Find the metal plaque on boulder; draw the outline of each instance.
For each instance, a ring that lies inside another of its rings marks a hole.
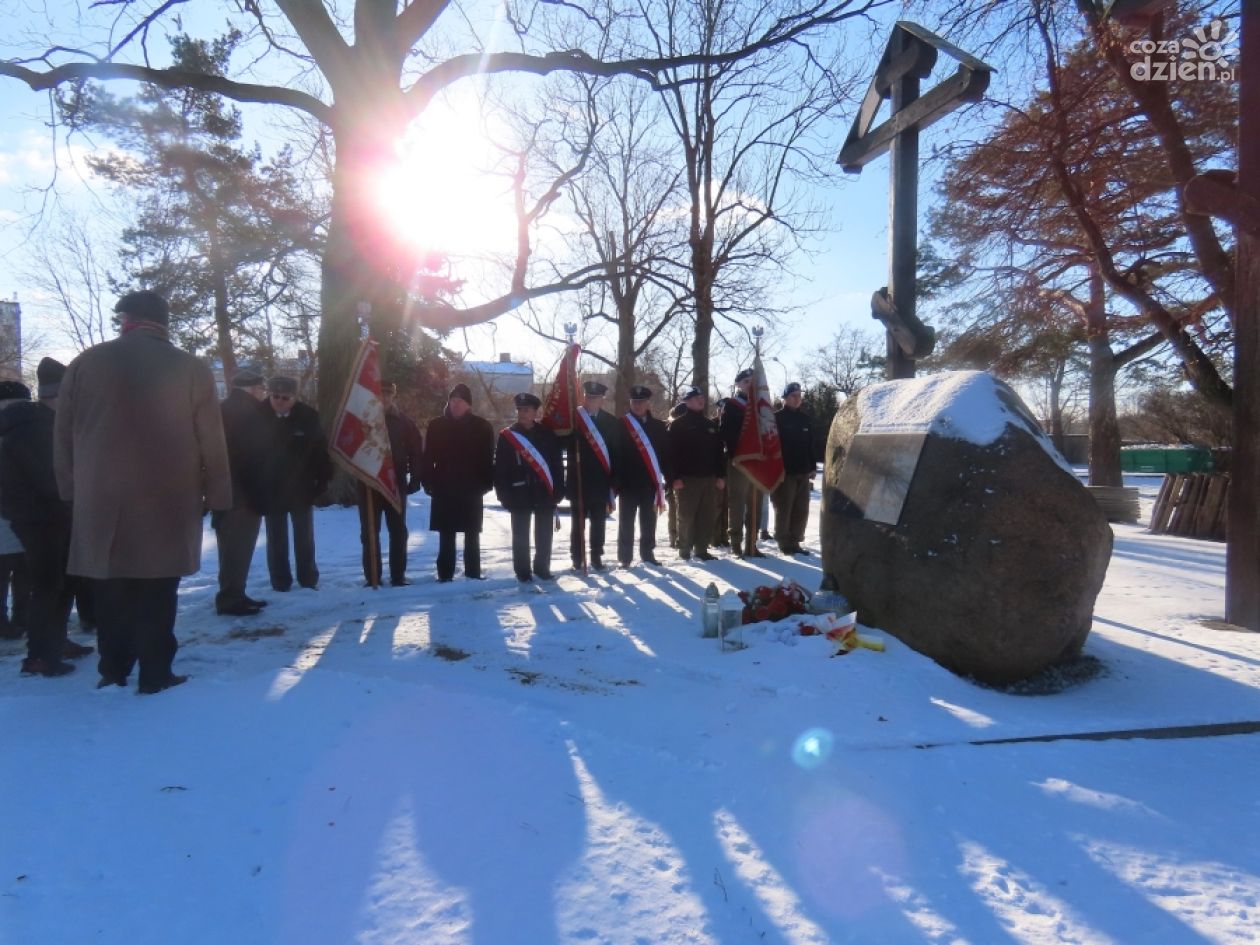
[[[839,514],[895,526],[899,521],[927,435],[926,429],[916,432],[862,432],[853,437],[840,471],[836,492],[827,507]]]

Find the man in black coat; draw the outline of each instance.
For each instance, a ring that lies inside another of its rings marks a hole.
[[[451,390],[444,413],[430,422],[427,429],[422,478],[425,493],[432,497],[429,528],[440,536],[436,565],[438,580],[446,583],[453,579],[456,560],[456,534],[464,533],[464,575],[471,579],[482,579],[479,539],[483,517],[483,496],[494,486],[495,434],[490,422],[472,413],[472,395],[467,385],[458,382]]]
[[[579,570],[588,562],[594,570],[602,570],[607,516],[614,506],[614,481],[619,460],[619,423],[611,414],[602,409],[607,392],[607,386],[597,381],[586,381],[583,386],[583,404],[578,408],[574,433],[564,439],[567,450],[566,497],[570,500],[571,514],[570,550],[573,567]],[[584,543],[584,524],[589,521],[589,546]]]
[[[809,416],[801,409],[803,395],[800,383],[788,383],[783,393],[783,406],[775,415],[780,438],[785,472],[784,479],[772,495],[775,512],[775,538],[783,554],[810,554],[802,545],[808,519],[812,483],[816,475],[812,433]]]
[[[639,525],[639,557],[645,564],[658,565],[655,554],[657,516],[665,504],[665,490],[671,481],[667,429],[665,424],[651,415],[650,406],[652,391],[645,386],[637,385],[630,388],[630,411],[621,421],[618,437],[619,461],[616,470],[619,509],[618,532],[618,560],[625,567],[632,562],[636,519]]]
[[[268,383],[268,402],[264,410],[268,440],[268,453],[266,466],[265,523],[268,568],[272,587],[284,593],[291,589],[293,578],[289,557],[289,523],[292,522],[295,568],[299,586],[315,589],[320,576],[315,560],[313,504],[332,478],[333,468],[317,412],[311,407],[297,401],[297,384],[295,378],[272,377]]]
[[[564,491],[564,472],[560,441],[552,431],[535,422],[541,402],[534,394],[522,393],[514,397],[518,422],[500,432],[496,446],[494,484],[498,499],[511,515],[513,566],[519,582],[531,581],[530,535],[532,526],[534,540],[533,573],[543,580],[551,580],[552,532],[556,506]]]
[[[358,489],[364,576],[369,587],[381,585],[382,570],[379,539],[382,516],[385,522],[389,538],[390,582],[392,586],[403,586],[409,583],[406,576],[408,529],[406,522],[406,497],[420,489],[423,454],[423,440],[418,428],[396,405],[397,385],[387,381],[381,383],[381,397],[397,484],[402,502],[402,510],[396,510],[389,502],[379,495],[373,497],[371,521],[368,514],[367,486],[360,483]],[[369,537],[377,535],[377,559],[372,563]]]
[[[708,549],[712,531],[716,493],[726,488],[723,446],[717,423],[704,414],[706,399],[704,392],[693,386],[682,395],[688,412],[672,421],[668,429],[671,487],[677,494],[679,555],[684,561],[690,559],[693,552],[702,561],[714,560]]]
[[[65,366],[50,358],[44,358],[38,366],[39,402],[21,401],[8,405],[0,416],[0,515],[7,519],[21,542],[27,558],[31,587],[28,622],[28,654],[21,666],[22,675],[61,676],[75,668],[63,657],[88,655],[94,649],[67,641],[67,623],[73,592],[66,574],[72,522],[70,504],[60,499],[55,476],[53,438],[56,398]]]
[[[269,432],[263,404],[267,397],[265,381],[260,373],[249,367],[238,370],[232,380],[232,389],[220,405],[232,481],[233,508],[213,514],[212,522],[216,535],[219,559],[219,589],[214,602],[219,615],[246,616],[257,614],[266,603],[246,595],[246,585],[266,502],[266,484],[265,479]]]
[[[761,492],[752,483],[751,479],[734,465],[733,460],[738,453],[739,441],[746,414],[756,399],[752,389],[756,379],[752,369],[744,369],[736,374],[734,395],[723,401],[720,417],[720,430],[726,453],[726,471],[729,536],[732,551],[736,557],[763,557],[757,546],[760,512]]]

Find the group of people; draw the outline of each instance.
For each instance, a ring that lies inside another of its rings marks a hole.
[[[334,476],[327,442],[316,411],[299,400],[296,379],[239,369],[221,403],[208,365],[169,342],[169,308],[163,296],[146,290],[126,294],[116,305],[121,335],[82,353],[67,367],[49,358],[39,364],[37,402],[19,382],[0,382],[0,637],[28,637],[23,675],[58,676],[74,670],[71,660],[94,651],[67,638],[70,609],[77,605],[81,627],[97,631],[99,687],[124,686],[138,666],[138,692],[155,693],[187,681],[171,669],[177,645],[174,628],[179,581],[200,568],[203,516],[208,510],[220,553],[216,612],[234,617],[258,614],[267,603],[245,593],[258,534],[265,525],[268,576],[275,592],[318,587],[313,507]],[[604,409],[607,387],[586,381],[572,431],[561,436],[539,421],[540,399],[526,392],[515,396],[516,422],[496,434],[488,421],[474,413],[469,386],[457,383],[424,434],[396,405],[396,385],[383,382],[381,396],[402,508],[358,485],[365,583],[382,584],[381,523],[387,530],[390,585],[406,585],[408,533],[405,495],[423,489],[431,498],[429,528],[438,533],[437,580],[449,583],[456,575],[458,535],[463,535],[463,575],[483,579],[480,543],[485,497],[491,490],[510,515],[513,571],[520,582],[552,578],[552,536],[560,527],[557,506],[566,498],[572,507],[569,552],[574,568],[604,569],[609,515],[617,511],[616,559],[657,565],[657,516],[669,508],[670,539],[682,560],[710,560],[715,526],[726,531],[735,555],[756,555],[757,491],[732,464],[752,385],[752,371],[741,371],[733,394],[712,418],[703,391],[687,389],[667,423],[651,415],[651,389],[632,386],[629,411],[618,419]],[[814,466],[812,437],[798,384],[790,384],[777,415],[787,475],[775,493],[775,536],[783,554],[801,554]]]

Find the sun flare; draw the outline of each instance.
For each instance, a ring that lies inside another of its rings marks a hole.
[[[480,256],[510,250],[514,243],[515,219],[509,180],[490,171],[495,154],[475,109],[456,110],[436,104],[412,124],[398,145],[395,160],[383,168],[376,182],[375,199],[382,220],[394,237],[420,254],[435,252],[454,257]]]

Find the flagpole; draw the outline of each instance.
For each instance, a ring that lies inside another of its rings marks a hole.
[[[374,513],[374,498],[375,490],[369,486],[365,486],[366,496],[366,518],[365,529],[368,533],[369,585],[373,590],[380,587],[380,559],[379,536]]]
[[[572,393],[574,404],[574,428],[571,434],[573,446],[572,454],[574,458],[575,473],[577,477],[576,508],[576,521],[572,526],[577,528],[580,567],[584,576],[589,574],[586,547],[586,536],[583,483],[581,472],[581,439],[576,422],[576,411],[583,406],[577,403],[577,366],[574,362],[574,389]],[[564,328],[570,347],[574,344],[578,325],[573,322],[566,322]]]
[[[757,543],[760,532],[760,514],[761,492],[756,480],[752,480],[752,486],[749,491],[748,514],[751,520],[747,522],[745,539],[747,555],[758,551]],[[754,413],[755,422],[759,423],[759,393],[760,375],[755,375],[748,406]],[[754,338],[755,362],[760,361],[760,350],[764,327],[756,324],[751,330]]]

